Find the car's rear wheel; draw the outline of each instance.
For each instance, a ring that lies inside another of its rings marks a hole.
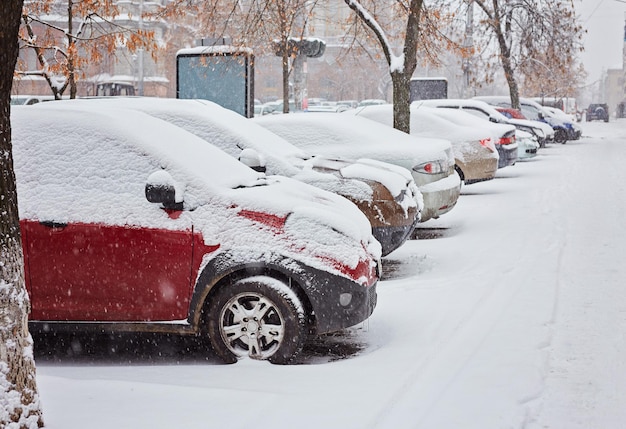
[[[265,360],[278,364],[287,364],[293,361],[301,351],[307,336],[307,320],[304,307],[295,292],[282,281],[266,276],[257,276],[239,280],[233,284],[221,287],[211,299],[206,316],[207,328],[212,347],[223,360],[230,363],[236,362],[238,358],[246,356],[254,359]]]

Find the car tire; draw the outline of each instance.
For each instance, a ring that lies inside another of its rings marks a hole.
[[[559,129],[555,131],[555,142],[558,143],[565,144],[567,141],[567,134],[565,130]]]
[[[240,358],[247,356],[254,359],[267,360],[275,364],[288,364],[294,361],[301,351],[306,340],[308,331],[306,313],[301,301],[293,290],[282,281],[268,276],[256,276],[239,280],[233,284],[220,287],[211,299],[205,319],[208,334],[212,347],[219,357],[227,363],[235,363]]]

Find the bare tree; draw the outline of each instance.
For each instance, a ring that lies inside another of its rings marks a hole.
[[[17,196],[12,154],[10,116],[10,94],[14,69],[18,54],[18,32],[23,0],[5,0],[0,3],[0,81],[0,104],[1,108],[0,127],[0,203],[0,245],[1,249],[0,270],[0,427],[23,428],[43,427],[43,421],[36,382],[32,343],[32,339],[28,331],[27,319],[30,305],[25,286],[22,245],[18,211]]]
[[[430,5],[424,0],[378,2],[369,0],[366,7],[365,1],[343,0],[355,13],[358,18],[375,36],[386,60],[392,82],[394,111],[394,128],[407,132],[410,132],[410,81],[418,63],[418,59],[423,63],[438,64],[438,58],[443,48],[453,49],[462,52],[463,46],[454,42],[442,31],[453,15],[447,12],[450,5],[446,0],[433,1]],[[382,27],[385,22],[387,31]],[[401,51],[397,55],[394,51]],[[404,21],[404,25],[398,24]]]
[[[404,43],[401,55],[396,55],[393,51],[393,47],[384,30],[376,19],[360,2],[353,0],[343,0],[353,10],[362,21],[374,34],[380,44],[388,65],[393,87],[394,117],[394,128],[410,133],[410,111],[409,107],[410,89],[410,80],[417,66],[417,43],[419,32],[420,15],[422,11],[423,0],[412,0],[405,6],[406,20]]]
[[[77,93],[76,81],[84,75],[83,67],[100,62],[105,58],[114,55],[118,46],[125,46],[131,54],[140,48],[145,48],[154,54],[157,50],[153,32],[138,28],[130,28],[122,25],[115,19],[121,14],[116,2],[109,0],[104,1],[94,0],[68,0],[61,2],[54,0],[35,0],[27,3],[23,8],[20,36],[23,47],[34,50],[39,66],[37,70],[27,70],[24,64],[19,64],[18,75],[39,75],[45,78],[54,96],[58,99],[69,88],[71,98],[75,98]],[[61,16],[64,21],[52,21],[50,16]]]
[[[475,3],[483,17],[479,22],[479,33],[485,36],[481,40],[485,45],[494,44],[495,50],[484,50],[482,52],[496,59],[502,68],[508,85],[512,105],[518,108],[520,95],[516,72],[518,68],[523,75],[538,77],[537,70],[543,66],[542,78],[547,70],[552,76],[559,70],[566,73],[571,70],[574,81],[579,78],[575,61],[575,52],[582,33],[582,28],[578,25],[572,0],[465,0]],[[498,54],[493,56],[494,51]]]
[[[522,51],[517,69],[521,82],[521,89],[524,93],[536,96],[557,98],[574,96],[586,77],[584,69],[578,60],[578,53],[583,50],[581,41],[583,30],[578,21],[570,2],[546,2],[543,11],[545,26],[526,28],[521,38],[521,45]]]

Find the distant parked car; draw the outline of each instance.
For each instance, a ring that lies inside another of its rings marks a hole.
[[[359,104],[357,100],[341,100],[336,102],[339,105],[344,105],[348,107],[349,108],[356,108],[358,105]]]
[[[365,106],[374,105],[388,104],[389,103],[385,100],[381,99],[366,99],[359,102],[357,107],[361,107]]]
[[[535,136],[527,132],[520,130],[516,130],[516,141],[518,144],[518,160],[525,160],[530,159],[536,157],[540,146]]]
[[[55,103],[55,107],[76,106],[87,108],[101,108],[106,105],[114,108],[139,110],[171,123],[193,133],[249,166],[269,174],[290,177],[346,197],[360,208],[370,221],[374,235],[381,244],[384,256],[398,248],[408,239],[419,220],[422,203],[422,196],[409,173],[390,169],[383,165],[370,162],[347,162],[311,155],[261,126],[238,114],[206,100],[189,100],[142,97],[128,98],[79,99]],[[287,117],[294,115],[267,115],[258,118]],[[314,113],[299,113],[305,117]],[[325,117],[337,115],[319,113]]]
[[[561,120],[551,117],[544,108],[545,107],[531,99],[520,97],[520,108],[524,116],[529,120],[547,124],[553,131],[553,141],[560,143],[565,144],[569,138],[567,126]],[[478,96],[473,99],[484,101],[492,105],[502,107],[512,107],[510,96]],[[551,138],[546,141],[550,142]]]
[[[515,140],[515,135],[516,125],[514,125],[506,118],[486,103],[475,100],[455,99],[433,99],[413,102],[416,105],[444,109],[459,110],[481,119],[484,127],[490,127],[492,130],[492,135],[495,140],[496,147],[499,155],[499,168],[514,165],[518,156],[517,152],[518,146]],[[476,122],[470,122],[464,118],[463,123],[468,126],[476,126]]]
[[[590,104],[586,111],[586,121],[601,120],[605,122],[609,122],[609,111],[607,103],[594,103]]]
[[[11,102],[10,100],[11,105],[31,105],[39,103],[44,101],[44,97],[37,95],[11,95]]]
[[[498,166],[499,157],[494,140],[488,130],[458,124],[446,117],[446,113],[458,113],[442,109],[438,109],[426,107],[420,107],[414,103],[411,107],[411,121],[410,125],[411,135],[420,137],[448,139],[451,143],[455,158],[455,168],[464,184],[468,185],[474,183],[490,180],[495,177]],[[354,115],[374,120],[388,126],[393,126],[393,105],[382,105],[380,106],[367,106],[351,111]]]
[[[567,134],[567,140],[578,140],[582,135],[582,127],[569,115],[560,109],[554,107],[544,106],[544,110],[546,115],[546,119],[549,123],[552,117],[555,120],[560,121],[565,127]]]
[[[97,333],[128,332],[155,332],[195,336],[208,340],[219,357],[231,363],[244,356],[284,364],[295,360],[310,333],[331,332],[360,323],[371,315],[376,303],[380,245],[371,234],[369,221],[354,205],[342,197],[285,177],[268,177],[249,168],[189,132],[138,111],[123,109],[47,109],[16,106],[11,113],[13,149],[27,288],[32,306],[29,318],[30,331],[55,333],[68,330]]]
[[[321,112],[336,113],[340,113],[350,109],[348,106],[341,104],[336,103],[332,104],[323,104],[311,106],[308,107],[307,111],[312,112]]]
[[[330,115],[319,113],[296,114],[257,118],[253,121],[301,148],[321,155],[349,160],[367,158],[394,164],[409,170],[423,197],[422,222],[438,217],[452,210],[460,196],[460,179],[454,168],[454,156],[450,141],[415,137],[367,119],[354,116],[349,111],[338,115]]]

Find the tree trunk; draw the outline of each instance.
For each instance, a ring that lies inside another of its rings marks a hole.
[[[410,89],[409,85],[411,76],[403,72],[394,71],[391,74],[393,89],[393,108],[394,116],[393,124],[394,128],[407,133],[410,133]]]
[[[502,64],[502,70],[504,70],[504,76],[509,87],[509,93],[511,97],[511,107],[518,110],[520,106],[519,101],[519,88],[517,85],[517,81],[515,78],[515,73],[511,64],[511,57],[509,49],[506,47],[506,43],[503,36],[500,42],[500,47],[501,55],[500,60]]]
[[[289,113],[289,55],[288,40],[284,40],[284,50],[282,56],[282,83],[283,113]]]
[[[509,86],[509,90],[511,102],[511,108],[518,109],[520,108],[519,97],[519,90],[517,82],[514,75],[514,71],[511,62],[511,48],[507,43],[504,31],[501,27],[501,23],[497,21],[494,26],[500,50],[500,59],[508,86]]]
[[[23,258],[19,220],[16,188],[12,154],[10,118],[10,94],[14,69],[18,54],[18,32],[23,0],[3,0],[0,5],[0,154],[0,206],[0,248],[1,252],[0,267],[0,427],[23,428],[44,427],[37,389],[31,337],[28,331],[27,319],[30,306],[29,299],[25,288]]]

